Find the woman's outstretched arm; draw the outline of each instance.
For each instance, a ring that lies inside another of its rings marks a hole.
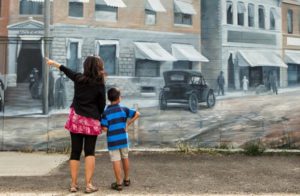
[[[66,67],[53,60],[46,58],[44,59],[46,59],[46,63],[51,66],[56,68],[65,73],[65,75],[73,81],[75,81],[76,75],[77,75],[79,74]]]

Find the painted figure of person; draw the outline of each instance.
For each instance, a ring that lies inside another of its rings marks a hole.
[[[266,72],[264,70],[263,79],[263,83],[266,89],[269,90],[270,90],[270,85],[269,78]]]
[[[33,69],[31,72],[30,77],[30,83],[29,88],[31,95],[33,99],[38,99],[40,98],[39,79],[39,73],[38,69],[34,68]]]
[[[63,72],[60,72],[60,77],[56,80],[55,87],[55,105],[57,109],[64,109],[66,106],[66,89],[65,80],[63,76],[64,75]]]
[[[219,96],[221,92],[223,96],[224,94],[224,90],[225,80],[223,75],[223,71],[221,71],[220,74],[217,79],[218,89],[218,94]]]
[[[242,82],[244,94],[245,93],[248,91],[248,87],[249,81],[246,76],[244,76]]]
[[[50,107],[54,105],[54,75],[52,70],[49,70],[49,86],[48,101],[49,101],[48,104]]]
[[[271,88],[274,94],[275,92],[276,96],[278,94],[277,83],[277,78],[275,73],[273,72],[271,72],[270,75],[270,82]]]
[[[0,86],[1,90],[0,95],[0,111],[2,111],[3,105],[4,104],[2,96],[2,91],[4,91],[4,84],[2,80],[1,79],[0,77]]]
[[[33,68],[31,72],[30,71],[29,80],[29,89],[31,89],[34,83],[38,81],[39,79],[39,70],[37,68]]]

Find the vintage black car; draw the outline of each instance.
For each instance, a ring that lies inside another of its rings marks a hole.
[[[168,103],[187,103],[189,108],[191,112],[196,113],[198,110],[198,103],[205,102],[209,108],[213,107],[216,101],[213,89],[209,88],[203,76],[200,72],[189,70],[170,70],[172,71],[167,71],[163,73],[165,85],[161,90],[159,97],[159,101],[160,109],[163,110],[167,109]]]

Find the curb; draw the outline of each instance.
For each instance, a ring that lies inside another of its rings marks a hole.
[[[189,152],[211,152],[230,153],[241,153],[245,152],[245,150],[241,148],[231,149],[226,149],[208,148],[192,148],[187,151]],[[158,153],[165,152],[183,152],[183,151],[177,148],[130,148],[130,151],[133,152],[160,152]],[[267,149],[262,153],[265,154],[289,154],[300,155],[300,150],[296,149]],[[108,152],[107,148],[102,150],[96,150],[96,153],[99,153]]]

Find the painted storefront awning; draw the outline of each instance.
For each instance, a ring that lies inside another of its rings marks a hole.
[[[88,0],[69,0],[69,2],[74,2],[87,3],[90,1]],[[29,0],[27,1],[36,2],[43,2],[46,0]],[[51,2],[54,0],[50,0]]]
[[[209,60],[199,52],[195,49],[193,45],[183,44],[173,44],[172,47],[172,53],[174,57],[178,60],[191,61],[205,62],[209,62]]]
[[[180,13],[192,15],[196,15],[197,13],[192,4],[193,3],[186,2],[188,1],[180,0],[174,0],[175,10],[175,12]]]
[[[135,42],[135,54],[137,59],[145,59],[157,61],[176,61],[176,59],[168,52],[157,43],[149,42]]]
[[[288,67],[283,61],[280,55],[275,52],[269,51],[271,52],[261,51],[238,51],[237,55],[238,61],[239,66],[248,66],[252,67],[263,66],[267,66],[282,67],[286,68]]]
[[[123,8],[121,7],[126,7],[125,3],[121,0],[96,0],[96,4],[106,5],[112,7],[118,7]]]
[[[166,9],[165,9],[160,1],[161,0],[147,0],[146,3],[146,4],[145,8],[149,10],[151,10],[155,12],[166,12]]]
[[[42,3],[46,0],[26,0],[28,1],[35,2],[40,2]],[[53,0],[50,0],[51,3]]]
[[[286,63],[295,64],[300,64],[300,51],[287,50],[285,51],[285,55],[284,59]]]

